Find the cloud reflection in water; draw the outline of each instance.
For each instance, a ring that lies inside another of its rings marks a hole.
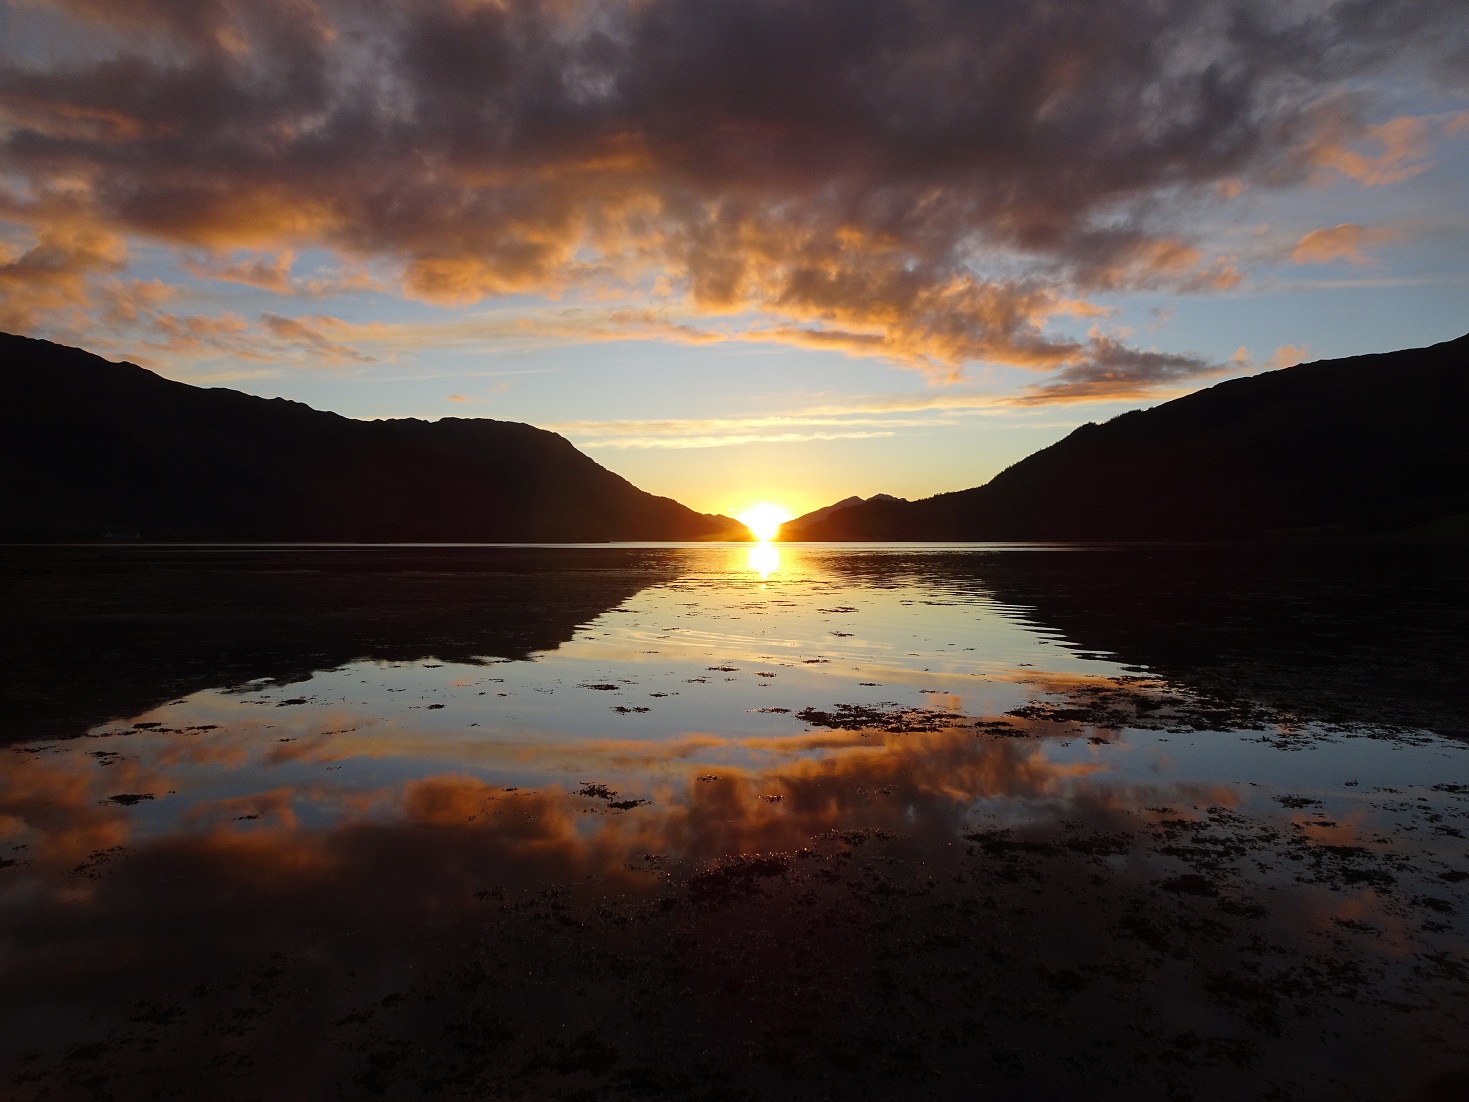
[[[1202,702],[1187,683],[1130,673],[993,600],[980,573],[945,572],[939,558],[776,548],[765,578],[750,548],[697,550],[644,590],[621,580],[610,608],[517,661],[368,660],[344,663],[284,685],[262,680],[186,697],[76,739],[16,746],[0,762],[1,1056],[23,1070],[19,1097],[85,1097],[100,1073],[125,1097],[231,1080],[239,1094],[343,1096],[434,1088],[452,1097],[535,1097],[656,1080],[667,1094],[729,1081],[754,1094],[809,1085],[806,1050],[832,1054],[835,1093],[858,1094],[864,1081],[939,1083],[934,1095],[960,1097],[979,1066],[1067,1090],[1119,1076],[1145,1098],[1206,1080],[1246,1098],[1285,1073],[1337,1089],[1344,1066],[1368,1086],[1395,1083],[1402,1067],[1447,1070],[1453,1059],[1414,1032],[1428,1019],[1449,1030],[1461,1005],[1464,797],[1444,778],[1464,771],[1452,743],[1421,733],[1396,739],[1276,722],[1267,709]],[[1005,1053],[1046,1050],[1072,1058],[1015,1065]],[[915,1046],[944,1074],[929,1081],[911,1064]]]

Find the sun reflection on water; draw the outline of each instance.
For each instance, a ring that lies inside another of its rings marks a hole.
[[[748,568],[752,571],[759,574],[762,581],[767,580],[770,576],[778,571],[780,566],[780,551],[774,544],[767,542],[760,542],[753,545],[748,549],[747,558]]]

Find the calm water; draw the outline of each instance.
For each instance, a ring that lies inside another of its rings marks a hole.
[[[1405,564],[1392,556],[1060,548],[760,547],[376,550],[11,553],[17,708],[0,765],[0,1053],[14,1097],[207,1096],[683,1097],[1063,1095],[1078,1088],[1133,1097],[1456,1097],[1469,1056],[1469,741],[1465,741],[1463,577],[1450,560]]]

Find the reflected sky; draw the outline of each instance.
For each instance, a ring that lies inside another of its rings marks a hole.
[[[119,1020],[141,990],[169,992],[275,944],[320,944],[332,992],[424,962],[401,939],[425,924],[469,937],[486,894],[558,891],[651,904],[679,885],[702,901],[700,884],[755,885],[768,860],[785,884],[788,862],[888,848],[884,860],[969,882],[955,861],[1096,852],[1084,893],[1107,877],[1145,892],[1179,882],[1212,907],[1230,902],[1298,954],[1312,938],[1349,936],[1388,985],[1412,980],[1416,960],[1465,960],[1469,755],[1463,742],[1424,729],[1306,721],[1250,700],[1222,701],[1189,684],[1083,646],[940,558],[765,545],[681,550],[644,587],[577,625],[563,643],[519,656],[351,660],[293,680],[261,679],[217,685],[59,739],[18,743],[0,761],[0,893],[10,1057],[51,1068],[34,1081],[67,1097],[75,1085],[51,1058]],[[1239,867],[1195,870],[1199,850],[1167,841],[1180,831],[1211,831]],[[1055,835],[1102,842],[1025,841]]]

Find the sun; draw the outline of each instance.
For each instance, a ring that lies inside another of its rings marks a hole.
[[[766,502],[762,502],[751,506],[737,515],[736,519],[748,527],[757,540],[764,542],[771,540],[776,536],[781,525],[792,518],[792,514],[784,507]]]

